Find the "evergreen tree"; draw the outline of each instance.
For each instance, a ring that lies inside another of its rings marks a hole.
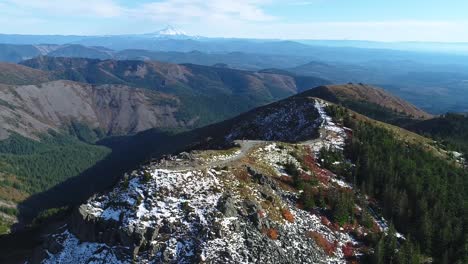
[[[372,257],[372,263],[375,264],[385,264],[384,259],[385,261],[385,252],[384,241],[384,237],[382,236],[379,240],[376,246],[375,245],[374,253]]]

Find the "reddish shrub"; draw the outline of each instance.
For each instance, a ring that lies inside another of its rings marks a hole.
[[[337,246],[337,241],[336,241],[333,243],[330,242],[319,233],[314,231],[309,231],[311,232],[308,232],[307,236],[313,239],[319,247],[323,249],[325,253],[331,256],[335,253]]]
[[[312,180],[312,176],[306,173],[302,172],[300,175],[300,178],[305,181],[310,181]]]
[[[319,181],[324,184],[326,185],[327,184],[330,182],[330,176],[327,171],[324,170],[320,168],[317,168],[314,172],[318,180]]]
[[[347,244],[342,246],[342,250],[345,258],[352,258],[354,255],[354,249],[352,244],[348,242]]]
[[[294,223],[294,217],[291,212],[287,209],[282,209],[282,215],[284,219],[291,223]]]
[[[265,234],[271,239],[273,240],[277,240],[279,235],[278,236],[278,231],[275,229],[271,228],[269,229],[264,229],[263,232]]]
[[[333,223],[331,229],[335,231],[341,230],[339,229],[341,228],[340,225],[337,223]]]
[[[293,182],[293,181],[292,177],[285,175],[281,175],[283,176],[279,176],[281,177],[279,178],[281,182],[291,185]]]
[[[307,168],[313,171],[316,167],[316,160],[314,155],[310,147],[307,147],[306,149],[306,153],[303,157],[304,164],[308,167]]]
[[[331,221],[325,216],[321,216],[321,223],[326,226],[329,227],[331,225]]]

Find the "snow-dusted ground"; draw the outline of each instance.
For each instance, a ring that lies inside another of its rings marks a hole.
[[[270,167],[274,169],[277,175],[287,175],[284,165],[290,163],[294,164],[298,168],[300,168],[300,164],[295,157],[290,154],[291,150],[290,148],[282,147],[281,149],[277,143],[271,143],[263,147],[258,148],[252,155],[260,161],[265,163]]]
[[[456,152],[457,151],[452,151],[450,152],[449,152],[455,159],[458,163],[462,165],[462,166],[465,165],[465,166],[468,165],[465,158],[462,153]]]
[[[54,238],[63,245],[63,250],[56,254],[52,254],[47,251],[48,258],[42,263],[47,264],[58,264],[56,263],[65,264],[88,263],[124,263],[118,259],[112,247],[101,243],[96,243],[82,242],[74,235],[67,230],[62,233],[54,235]]]
[[[320,116],[319,118],[320,126],[320,136],[319,140],[314,140],[305,142],[310,145],[315,153],[317,153],[323,148],[333,148],[338,150],[342,150],[345,146],[346,134],[345,129],[341,127],[334,123],[331,117],[326,113],[325,108],[327,105],[327,103],[320,100],[315,100],[315,106]]]

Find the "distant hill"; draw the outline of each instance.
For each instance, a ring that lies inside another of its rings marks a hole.
[[[79,45],[65,45],[47,54],[48,56],[57,57],[64,57],[83,58],[106,59],[110,59],[114,57],[114,51],[103,47],[90,47]]]
[[[406,128],[417,133],[431,137],[439,141],[450,148],[459,152],[463,153],[465,157],[468,157],[468,115],[450,113],[431,119],[412,123],[407,125]]]
[[[222,120],[251,109],[320,85],[329,84],[329,81],[316,77],[299,78],[291,74],[285,73],[281,74],[238,70],[218,67],[212,67],[189,64],[178,65],[151,61],[125,61],[66,58],[39,57],[20,63],[26,66],[50,72],[55,78],[99,85],[106,84],[118,84],[171,94],[179,98],[185,107],[180,110],[179,119],[188,121],[195,117],[199,118],[195,125],[202,125]]]
[[[25,66],[15,64],[5,63],[0,63],[0,83],[7,84],[15,84],[19,85],[34,84],[45,82],[51,80],[52,76],[47,72],[30,68]]]
[[[20,45],[4,44],[0,44],[0,61],[5,62],[15,62],[13,63],[19,62],[23,60],[34,58],[34,57],[46,54],[56,47],[53,45],[35,46],[37,45]]]
[[[34,45],[30,45],[26,44],[22,45],[8,44],[0,44],[0,61],[6,62],[17,63],[21,61],[31,59],[40,56],[66,57],[94,58],[95,59],[109,59],[113,57],[115,53],[111,50],[103,47],[89,47],[75,44],[57,45],[42,44]]]
[[[130,49],[116,52],[115,59],[132,60],[136,59],[141,60],[153,60],[174,63],[189,63],[209,66],[221,63],[228,65],[230,68],[234,68],[252,70],[256,70],[268,68],[283,68],[294,67],[308,62],[311,58],[305,56],[271,55],[241,52],[217,53],[208,53],[197,51],[184,52],[166,51],[157,51]]]
[[[274,54],[276,55],[242,52],[224,52],[210,53],[191,50],[186,52],[168,51],[157,51],[138,49],[113,50],[102,46],[88,46],[76,44],[52,45],[24,45],[0,44],[0,61],[16,63],[39,56],[102,59],[135,60],[153,60],[171,63],[189,63],[209,66],[220,63],[227,64],[230,68],[234,68],[252,70],[257,70],[267,68],[289,68],[304,64],[313,59],[312,57],[304,56],[282,55]]]
[[[35,85],[17,86],[0,84],[0,138],[5,140],[12,132],[28,138],[37,138],[41,135],[51,130],[58,132],[65,131],[79,124],[89,127],[89,131],[98,130],[105,135],[126,135],[146,130],[152,128],[170,129],[190,126],[191,122],[185,123],[176,117],[181,107],[180,102],[176,97],[162,93],[128,87],[121,85],[106,85],[96,86],[66,81],[54,81]],[[190,121],[195,122],[196,118]]]
[[[383,89],[363,84],[345,84],[343,85],[331,85],[318,87],[310,90],[305,93],[310,96],[317,97],[336,103],[341,104],[355,111],[373,118],[379,120],[392,123],[398,123],[405,119],[428,119],[434,116],[427,113],[402,99],[395,96],[383,90]]]
[[[409,58],[411,57],[398,59],[391,58],[385,59],[376,59],[371,56],[367,56],[370,60],[357,63],[347,63],[341,59],[334,62],[326,62],[314,60],[306,64],[288,69],[287,70],[301,76],[318,76],[329,80],[335,83],[362,83],[371,84],[383,88],[387,91],[404,99],[431,113],[436,113],[440,114],[448,112],[466,112],[466,107],[468,84],[466,81],[468,79],[467,66],[460,64],[437,64],[427,63]]]

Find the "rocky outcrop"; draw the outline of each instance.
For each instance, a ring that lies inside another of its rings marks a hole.
[[[75,210],[67,227],[51,237],[45,248],[49,254],[45,258],[45,263],[71,263],[77,260],[87,263],[91,260],[95,263],[129,263],[133,261],[140,263],[291,263],[316,263],[340,260],[340,254],[328,256],[306,234],[311,230],[319,230],[331,238],[346,243],[353,240],[348,236],[331,231],[320,223],[318,218],[304,211],[294,208],[294,195],[282,189],[275,180],[261,171],[258,167],[241,165],[235,169],[229,170],[216,169],[207,164],[198,164],[196,168],[179,170],[175,169],[160,169],[161,163],[155,163],[133,172],[120,182],[110,193],[95,196]],[[186,164],[184,159],[196,159],[198,154],[183,154],[163,162]],[[246,186],[236,178],[234,171],[242,168],[251,180],[251,186]],[[295,220],[286,221],[281,215],[285,207]]]
[[[301,191],[296,189],[294,181],[299,177],[310,184],[309,195],[317,194],[352,193],[352,187],[337,176],[316,164],[315,148],[321,146],[332,146],[338,150],[342,149],[346,133],[324,111],[325,103],[317,100],[300,98],[295,103],[303,107],[303,114],[287,111],[288,103],[280,103],[282,116],[273,116],[279,120],[277,127],[287,135],[291,132],[280,129],[291,120],[301,120],[300,125],[295,132],[303,135],[306,141],[290,143],[255,140],[237,141],[241,149],[196,151],[168,157],[151,163],[127,175],[111,191],[94,196],[76,210],[68,225],[49,237],[54,241],[48,242],[43,250],[48,253],[42,263],[273,263],[345,263],[348,258],[354,256],[354,247],[358,248],[360,244],[353,234],[371,232],[361,226],[344,228],[328,220],[327,216],[330,212],[326,205],[309,211],[302,209]],[[274,111],[267,107],[260,111],[259,119],[253,117],[249,120],[264,120]],[[286,165],[296,167],[295,172],[286,169]],[[269,122],[263,122],[260,127],[266,128]],[[315,132],[306,137],[306,131]],[[315,137],[319,128],[319,138]]]
[[[318,135],[318,128],[321,122],[320,116],[315,106],[315,100],[304,98],[298,98],[296,99],[290,99],[269,105],[258,109],[254,112],[245,114],[239,118],[241,121],[235,123],[230,132],[225,138],[229,141],[236,139],[248,139],[255,140],[280,141],[295,142],[312,138]]]

